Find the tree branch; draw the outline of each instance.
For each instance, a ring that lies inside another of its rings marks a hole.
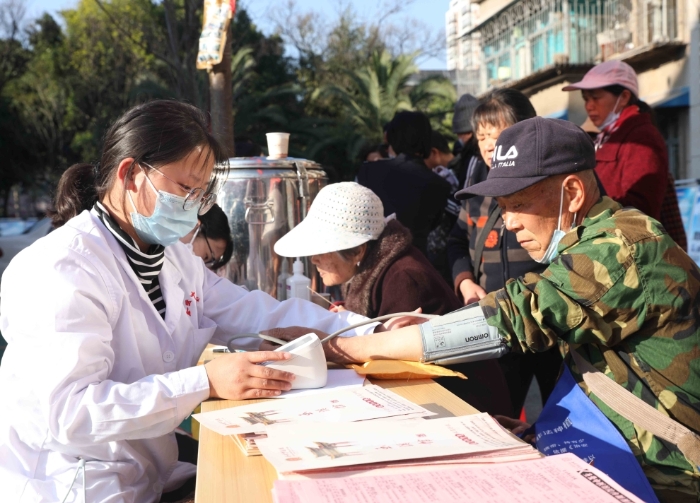
[[[105,7],[101,0],[93,0],[104,13],[115,28],[133,43],[138,46],[147,51],[157,58],[173,68],[174,69],[179,70],[180,68],[178,62],[172,60],[165,55],[153,49],[147,44],[136,39],[126,30],[120,24]]]
[[[177,67],[179,68],[181,63],[178,54],[178,47],[174,32],[175,20],[174,7],[171,0],[163,0],[162,3],[164,7],[166,24],[170,46],[171,54]]]

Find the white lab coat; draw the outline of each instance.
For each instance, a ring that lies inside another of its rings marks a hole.
[[[329,332],[364,319],[351,313],[333,314],[309,302],[292,300],[281,303],[259,291],[249,292],[212,273],[181,242],[166,248],[160,282],[167,308],[165,320],[157,313],[118,243],[93,213],[84,212],[22,252],[10,263],[1,280],[0,329],[8,344],[0,370],[0,502],[57,502],[66,495],[80,458],[87,460],[87,498],[90,503],[157,502],[162,492],[174,489],[195,472],[193,465],[177,462],[177,447],[173,431],[210,392],[205,368],[195,364],[208,342],[225,343],[230,336],[281,326],[311,326]],[[70,501],[78,501],[83,479],[79,475]]]

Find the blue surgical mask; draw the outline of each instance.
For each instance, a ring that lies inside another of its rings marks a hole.
[[[564,185],[562,184],[560,200],[560,207],[557,228],[554,232],[547,248],[543,256],[539,259],[533,259],[537,262],[543,264],[550,264],[558,255],[558,246],[561,240],[567,233],[561,230],[561,222],[563,210],[563,201]],[[572,222],[571,228],[572,230],[575,226],[577,216],[576,212]]]
[[[143,241],[149,244],[159,244],[163,246],[170,246],[186,235],[198,224],[198,206],[188,211],[183,208],[185,198],[159,190],[154,186],[150,179],[146,176],[147,183],[157,195],[153,214],[148,217],[142,215],[137,211],[130,193],[128,193],[129,200],[134,211],[130,213],[132,224],[138,237]]]

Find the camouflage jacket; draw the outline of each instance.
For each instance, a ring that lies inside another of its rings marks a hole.
[[[489,324],[500,329],[514,351],[541,351],[559,343],[565,352],[576,350],[593,365],[640,398],[696,432],[700,432],[700,269],[666,233],[658,222],[636,210],[622,207],[604,196],[590,211],[580,226],[567,233],[558,246],[559,255],[541,275],[531,273],[507,283],[505,288],[492,293],[480,301]],[[700,486],[700,474],[673,445],[663,442],[615,413],[588,390],[569,355],[565,361],[583,389],[626,439],[656,490],[670,490],[698,495]]]

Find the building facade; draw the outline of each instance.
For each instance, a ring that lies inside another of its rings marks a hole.
[[[480,48],[478,42],[478,34],[466,36],[478,23],[479,13],[479,5],[469,0],[450,0],[449,8],[445,15],[447,68],[453,75],[459,96],[467,92],[474,94],[479,89],[480,81]]]
[[[580,93],[560,91],[568,83],[578,81],[594,64],[611,59],[621,59],[630,64],[638,74],[641,98],[655,109],[657,122],[668,145],[670,166],[676,178],[700,178],[700,103],[700,27],[698,23],[700,0],[471,0],[478,8],[476,22],[462,34],[462,45],[469,41],[471,50],[477,55],[471,62],[471,70],[479,75],[472,87],[477,96],[503,86],[518,88],[529,96],[539,115],[567,119],[581,125],[585,121],[586,115]]]

